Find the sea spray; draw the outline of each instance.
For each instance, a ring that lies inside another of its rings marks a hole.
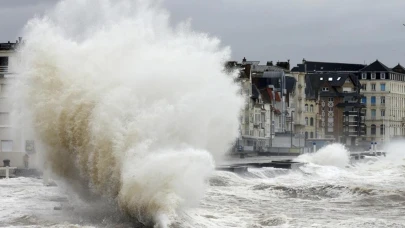
[[[336,143],[332,144],[330,144],[324,147],[323,147],[316,152],[314,153],[310,153],[301,155],[295,159],[295,161],[302,162],[307,162],[316,164],[321,165],[330,166],[334,166],[342,168],[349,164],[350,158],[350,154],[348,150],[346,149],[344,145]]]
[[[117,202],[121,210],[145,224],[156,223],[157,227],[168,226],[178,210],[196,204],[203,194],[207,179],[214,167],[214,159],[225,153],[237,135],[239,113],[244,101],[236,92],[240,89],[234,82],[234,75],[224,74],[223,64],[230,56],[229,48],[221,48],[219,40],[191,30],[189,24],[183,23],[175,28],[170,26],[168,13],[153,1],[64,0],[43,17],[32,19],[24,30],[25,44],[20,47],[17,65],[19,73],[15,86],[15,113],[19,114],[18,123],[30,128],[46,147],[45,155],[50,166],[55,173],[78,185],[89,186],[92,192]]]

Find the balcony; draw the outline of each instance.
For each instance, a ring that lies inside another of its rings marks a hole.
[[[371,116],[370,120],[371,119],[372,120],[376,120],[376,116]]]
[[[8,66],[0,66],[0,74],[5,74],[9,73],[8,70]]]

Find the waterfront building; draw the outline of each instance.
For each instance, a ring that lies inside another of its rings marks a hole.
[[[276,145],[275,138],[277,134],[289,133],[288,142],[290,144],[290,135],[292,135],[291,116],[294,112],[294,108],[292,108],[290,96],[294,90],[295,84],[295,79],[288,74],[288,70],[284,67],[289,67],[287,62],[278,62],[275,67],[270,61],[265,65],[260,65],[258,61],[248,61],[244,58],[242,62],[231,61],[227,63],[227,69],[236,70],[240,71],[238,82],[241,83],[241,93],[246,99],[246,104],[241,113],[240,134],[235,147],[240,151],[251,152],[269,151],[272,146]]]
[[[361,85],[356,74],[342,73],[319,73],[315,74],[306,74],[306,98],[310,100],[316,100],[319,104],[317,112],[320,114],[319,128],[324,132],[326,138],[332,138],[336,141],[342,143],[351,148],[357,148],[359,145],[359,139],[365,135],[365,121],[364,117],[365,113],[365,105],[361,103],[361,95],[360,93]]]
[[[11,161],[11,166],[24,167],[24,157],[27,153],[29,156],[28,163],[29,167],[35,166],[35,144],[33,140],[24,138],[23,131],[24,129],[15,128],[12,124],[12,115],[11,117],[12,105],[10,99],[11,92],[10,90],[15,74],[15,68],[13,65],[13,59],[16,58],[16,51],[19,45],[24,41],[20,38],[14,42],[0,43],[0,162],[7,159]],[[27,162],[27,155],[25,159]]]
[[[362,87],[362,93],[364,97],[362,101],[366,106],[366,125],[367,133],[364,140],[370,142],[377,142],[379,145],[390,141],[395,138],[402,138],[405,134],[405,69],[399,64],[391,69],[379,61],[377,60],[361,69],[358,76]]]
[[[305,139],[314,138],[324,138],[326,134],[324,127],[321,127],[321,112],[319,112],[321,104],[319,98],[308,98],[306,92],[307,88],[306,75],[313,74],[336,73],[357,73],[361,69],[365,67],[365,65],[359,64],[341,63],[310,61],[303,59],[302,63],[291,69],[291,73],[298,83],[295,91],[294,102],[296,106],[297,117],[295,119],[296,132],[300,132],[305,135]]]

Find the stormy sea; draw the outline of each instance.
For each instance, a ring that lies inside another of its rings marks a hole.
[[[266,168],[249,170],[241,174],[215,171],[215,166],[220,163],[238,134],[240,110],[245,106],[234,74],[224,71],[224,63],[231,58],[230,48],[223,46],[218,38],[193,30],[189,21],[173,25],[167,12],[160,1],[133,0],[64,0],[41,16],[31,19],[24,28],[23,35],[25,42],[19,47],[13,67],[17,70],[12,91],[14,124],[38,142],[38,156],[43,160],[42,169],[51,171],[55,185],[45,186],[40,178],[21,178],[0,179],[0,227],[188,227],[192,228],[237,227],[405,227],[404,157],[401,142],[387,148],[387,157],[372,157],[353,162],[343,145],[332,144],[313,154],[303,154],[295,159],[306,164],[292,170]]]

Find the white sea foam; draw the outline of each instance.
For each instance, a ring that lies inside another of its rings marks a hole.
[[[228,148],[238,133],[238,116],[243,103],[232,75],[223,73],[223,64],[230,56],[229,48],[221,48],[219,40],[192,30],[186,22],[174,28],[170,26],[168,13],[155,1],[103,0],[64,0],[43,17],[32,19],[24,30],[25,44],[21,47],[17,66],[20,73],[14,91],[18,91],[15,95],[16,111],[19,115],[18,123],[32,127],[34,133],[47,147],[45,155],[55,173],[78,185],[89,185],[93,192],[117,201],[124,212],[146,224],[155,222],[158,227],[165,227],[172,222],[177,210],[194,205],[203,195],[207,178],[214,167],[213,157],[218,159]]]
[[[316,164],[321,165],[330,166],[334,166],[342,168],[349,164],[350,158],[350,154],[348,150],[341,144],[334,143],[326,146],[318,150],[317,152],[313,153],[305,154],[301,155],[295,159],[295,161],[302,162],[307,162]]]

